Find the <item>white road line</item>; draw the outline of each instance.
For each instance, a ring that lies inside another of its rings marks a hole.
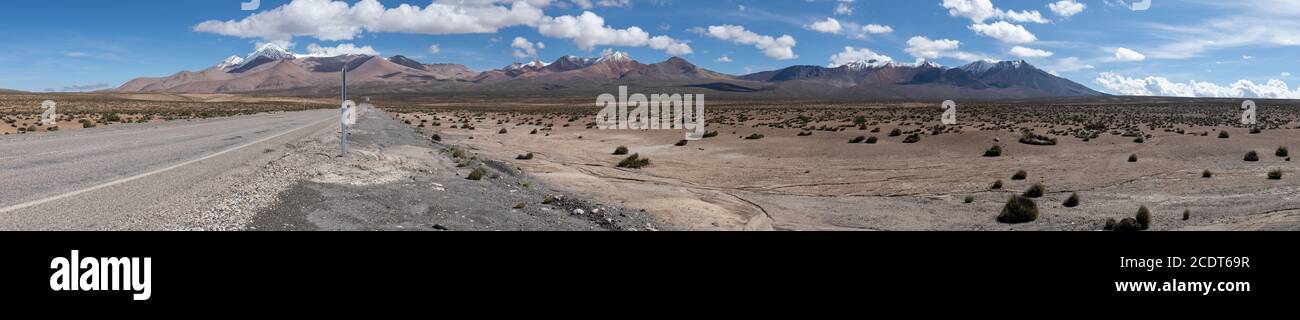
[[[209,159],[254,145],[292,133],[302,129],[314,126],[327,121],[336,120],[332,117],[312,123],[272,136],[264,138],[202,157],[184,162],[168,167],[109,182],[84,189],[21,204],[0,208],[0,214],[7,213],[50,202],[121,184],[179,168],[188,165]]]

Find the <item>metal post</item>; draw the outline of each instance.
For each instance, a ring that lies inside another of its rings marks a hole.
[[[341,152],[340,157],[346,157],[348,146],[348,136],[347,117],[348,107],[346,103],[347,99],[347,71],[345,66],[342,72],[342,83],[341,106],[341,118],[340,116],[341,134],[340,138],[341,146]]]

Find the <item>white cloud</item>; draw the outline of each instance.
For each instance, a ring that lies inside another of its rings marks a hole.
[[[837,53],[829,58],[831,62],[830,67],[834,68],[851,62],[876,60],[880,62],[885,62],[894,61],[891,57],[874,52],[867,48],[856,49],[850,46],[845,47],[843,52]]]
[[[352,40],[364,32],[391,32],[435,35],[481,33],[494,33],[502,28],[521,25],[535,26],[544,16],[540,7],[550,2],[542,0],[512,2],[509,6],[499,5],[493,1],[464,1],[460,2],[440,1],[422,7],[403,4],[389,9],[376,0],[362,0],[350,6],[346,1],[322,0],[295,0],[287,4],[270,10],[257,13],[242,19],[225,21],[209,20],[194,26],[194,31],[246,38],[257,38],[265,40],[286,42],[297,36],[307,36],[326,41]]]
[[[1037,41],[1037,37],[1028,31],[1022,26],[1013,24],[1003,21],[999,21],[991,24],[972,24],[969,29],[981,35],[987,36],[1009,44],[1022,44]]]
[[[1070,17],[1080,13],[1086,9],[1086,4],[1079,3],[1074,0],[1064,0],[1048,4],[1050,10],[1057,15],[1063,17]]]
[[[436,44],[432,44],[428,49],[431,54],[439,54],[441,51],[440,45]]]
[[[836,15],[853,15],[853,8],[851,4],[852,0],[844,2],[840,2],[836,7],[834,11]]]
[[[1054,54],[1053,52],[1019,46],[1014,46],[1009,52],[1013,55],[1017,57],[1024,58],[1044,58],[1052,56]]]
[[[522,37],[515,37],[512,42],[511,47],[516,49],[512,55],[517,59],[524,59],[530,57],[537,57],[537,45]]]
[[[1130,49],[1121,47],[1116,49],[1114,57],[1116,61],[1127,62],[1142,61],[1146,59],[1146,56],[1143,54]]]
[[[340,44],[333,47],[323,47],[314,43],[307,46],[308,54],[296,55],[299,57],[333,57],[345,55],[361,55],[378,56],[381,54],[370,46],[358,47],[350,43]]]
[[[944,0],[940,5],[947,9],[951,17],[964,17],[970,19],[977,24],[981,24],[990,19],[1000,19],[1023,23],[1027,22],[1040,23],[1050,23],[1050,20],[1043,18],[1040,12],[1027,10],[1023,11],[1002,10],[994,7],[990,0]]]
[[[1250,60],[1256,58],[1253,56],[1248,55],[1244,55],[1243,54],[1242,59],[1246,60]]]
[[[911,37],[907,42],[908,46],[904,51],[916,58],[918,63],[924,60],[931,60],[939,58],[951,58],[963,61],[968,61],[987,60],[986,56],[979,54],[959,51],[960,45],[960,41],[948,39],[933,40],[920,36]]]
[[[1281,76],[1286,77],[1292,76],[1290,72],[1283,72],[1282,71]]]
[[[572,3],[579,7],[583,9],[590,9],[594,7],[631,7],[631,0],[599,0],[594,2],[590,0],[572,0]]]
[[[807,29],[823,33],[838,34],[842,31],[843,28],[839,21],[833,18],[828,18],[824,21],[820,21],[804,26]]]
[[[868,33],[875,34],[891,33],[893,31],[892,27],[888,26],[873,24],[869,24],[864,26],[862,30]]]
[[[544,17],[537,27],[540,34],[550,37],[573,40],[580,49],[589,51],[594,50],[596,46],[619,46],[638,47],[647,46],[653,49],[666,51],[669,55],[685,55],[694,53],[688,43],[665,36],[651,36],[641,28],[635,26],[624,29],[615,29],[605,25],[605,18],[588,11],[576,16]]]
[[[715,60],[715,62],[725,63],[729,63],[733,62],[732,58],[726,55],[724,55]]]
[[[1273,79],[1263,84],[1257,84],[1248,80],[1239,80],[1231,84],[1223,85],[1207,82],[1201,82],[1193,80],[1188,83],[1180,83],[1171,81],[1165,77],[1150,76],[1143,78],[1131,78],[1110,72],[1102,72],[1095,81],[1108,91],[1112,93],[1124,95],[1150,96],[1207,97],[1240,98],[1300,99],[1300,89],[1292,91],[1284,81]]]
[[[84,57],[88,55],[84,52],[73,51],[71,52],[66,52],[64,55],[68,57]]]
[[[744,27],[735,25],[721,25],[719,26],[710,26],[705,30],[703,30],[703,35],[721,40],[734,42],[739,44],[752,45],[759,49],[769,58],[779,60],[785,60],[794,59],[798,57],[793,51],[793,47],[797,44],[796,39],[788,35],[783,35],[779,37],[775,37],[757,34],[747,30]]]

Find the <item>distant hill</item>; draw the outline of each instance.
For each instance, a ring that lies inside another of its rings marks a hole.
[[[301,56],[269,43],[246,57],[231,57],[210,68],[200,71],[184,71],[165,77],[135,79],[111,91],[128,93],[143,92],[178,93],[266,93],[299,95],[337,92],[342,69],[348,69],[350,91],[366,94],[403,93],[508,96],[579,96],[611,91],[622,85],[658,92],[703,93],[734,98],[844,100],[980,99],[1021,99],[1067,97],[1092,97],[1105,95],[1072,81],[1045,72],[1024,61],[981,61],[951,69],[931,63],[914,64],[872,60],[855,62],[835,67],[797,66],[740,76],[728,75],[699,67],[680,57],[674,57],[662,62],[647,64],[634,60],[626,53],[611,52],[598,57],[565,56],[548,63],[537,60],[509,65],[500,69],[475,72],[460,64],[426,64],[404,56],[385,58],[363,55],[348,55],[332,57]]]
[[[18,90],[6,89],[0,88],[0,93],[26,93],[28,92]]]

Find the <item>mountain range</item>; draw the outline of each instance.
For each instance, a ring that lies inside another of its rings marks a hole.
[[[350,91],[366,94],[405,93],[552,96],[577,96],[610,91],[620,85],[659,92],[704,93],[727,98],[767,98],[835,100],[971,99],[1009,99],[1104,96],[1099,92],[1041,70],[1024,61],[979,61],[960,67],[950,68],[927,62],[915,64],[872,60],[825,67],[805,65],[738,76],[703,69],[678,56],[659,63],[644,64],[621,52],[607,52],[599,57],[565,56],[549,63],[536,60],[524,63],[517,62],[499,69],[477,72],[458,64],[426,64],[404,56],[384,58],[367,55],[346,55],[327,57],[295,54],[273,44],[267,44],[245,57],[232,56],[203,71],[183,71],[167,77],[137,78],[109,92],[318,94],[338,92],[341,71],[347,68]]]

